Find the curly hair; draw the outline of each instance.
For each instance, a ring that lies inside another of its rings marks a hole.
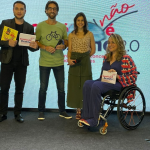
[[[117,44],[117,53],[116,57],[117,55],[116,60],[119,61],[122,59],[123,55],[127,54],[126,53],[124,41],[120,35],[116,34],[112,33],[114,34],[111,34],[109,38],[111,37],[115,44]],[[106,55],[105,55],[107,59],[107,61],[111,61],[112,57],[112,52],[109,51],[108,47],[107,45],[106,51]]]

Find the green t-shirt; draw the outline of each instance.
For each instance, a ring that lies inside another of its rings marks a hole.
[[[54,25],[50,25],[43,21],[38,24],[36,30],[36,40],[40,42],[42,44],[46,46],[50,46],[55,47],[60,39],[67,39],[67,33],[66,26],[63,24],[59,22],[58,22]],[[64,59],[63,50],[56,50],[55,53],[51,54],[51,53],[46,51],[42,49],[40,49],[40,53],[39,64],[40,66],[51,67],[55,67],[59,66],[64,65]]]

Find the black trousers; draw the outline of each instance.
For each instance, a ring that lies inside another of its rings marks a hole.
[[[0,114],[2,114],[7,115],[8,105],[9,92],[11,81],[14,74],[15,87],[15,91],[14,100],[15,104],[14,109],[14,115],[17,115],[21,113],[22,104],[23,100],[23,92],[26,79],[27,67],[28,66],[23,66],[21,62],[11,62],[8,64],[1,64],[1,90],[0,107]]]

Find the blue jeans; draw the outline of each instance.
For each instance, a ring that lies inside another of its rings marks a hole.
[[[39,98],[38,109],[40,112],[44,112],[45,110],[46,95],[48,86],[50,73],[51,69],[53,70],[55,79],[56,79],[56,83],[58,92],[58,103],[59,111],[61,112],[65,111],[65,99],[64,82],[64,64],[63,66],[53,67],[45,67],[41,66],[39,67],[40,71],[40,83]]]

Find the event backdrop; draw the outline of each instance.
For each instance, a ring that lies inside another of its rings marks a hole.
[[[120,34],[123,38],[125,40],[127,53],[131,56],[135,62],[137,69],[140,73],[137,80],[137,84],[143,92],[146,100],[146,111],[150,113],[150,100],[149,102],[150,93],[149,80],[150,70],[148,66],[150,65],[150,44],[149,40],[150,28],[149,30],[150,20],[149,18],[150,14],[150,0],[106,0],[55,0],[59,3],[60,10],[57,17],[57,21],[65,24],[67,28],[68,34],[73,30],[73,20],[76,14],[80,12],[84,12],[88,20],[89,30],[93,32],[95,38],[96,44],[96,53],[91,57],[92,67],[93,79],[97,79],[99,77],[101,69],[103,57],[104,56],[108,38],[109,35],[114,32]],[[30,66],[28,67],[27,78],[24,93],[24,97],[23,108],[37,108],[38,104],[39,78],[39,51],[35,52],[29,52]],[[45,12],[45,6],[48,0],[23,0],[27,7],[26,11],[25,20],[34,26],[36,31],[36,25],[40,22],[47,19]],[[52,72],[51,72],[47,94],[46,108],[58,109],[57,100],[57,93],[55,79]],[[16,0],[1,0],[0,11],[0,22],[5,19],[13,18],[13,4]],[[67,64],[67,48],[64,52],[65,76],[65,90],[67,94],[68,70],[69,66]],[[9,107],[14,107],[14,96],[15,86],[13,79],[10,88]]]

